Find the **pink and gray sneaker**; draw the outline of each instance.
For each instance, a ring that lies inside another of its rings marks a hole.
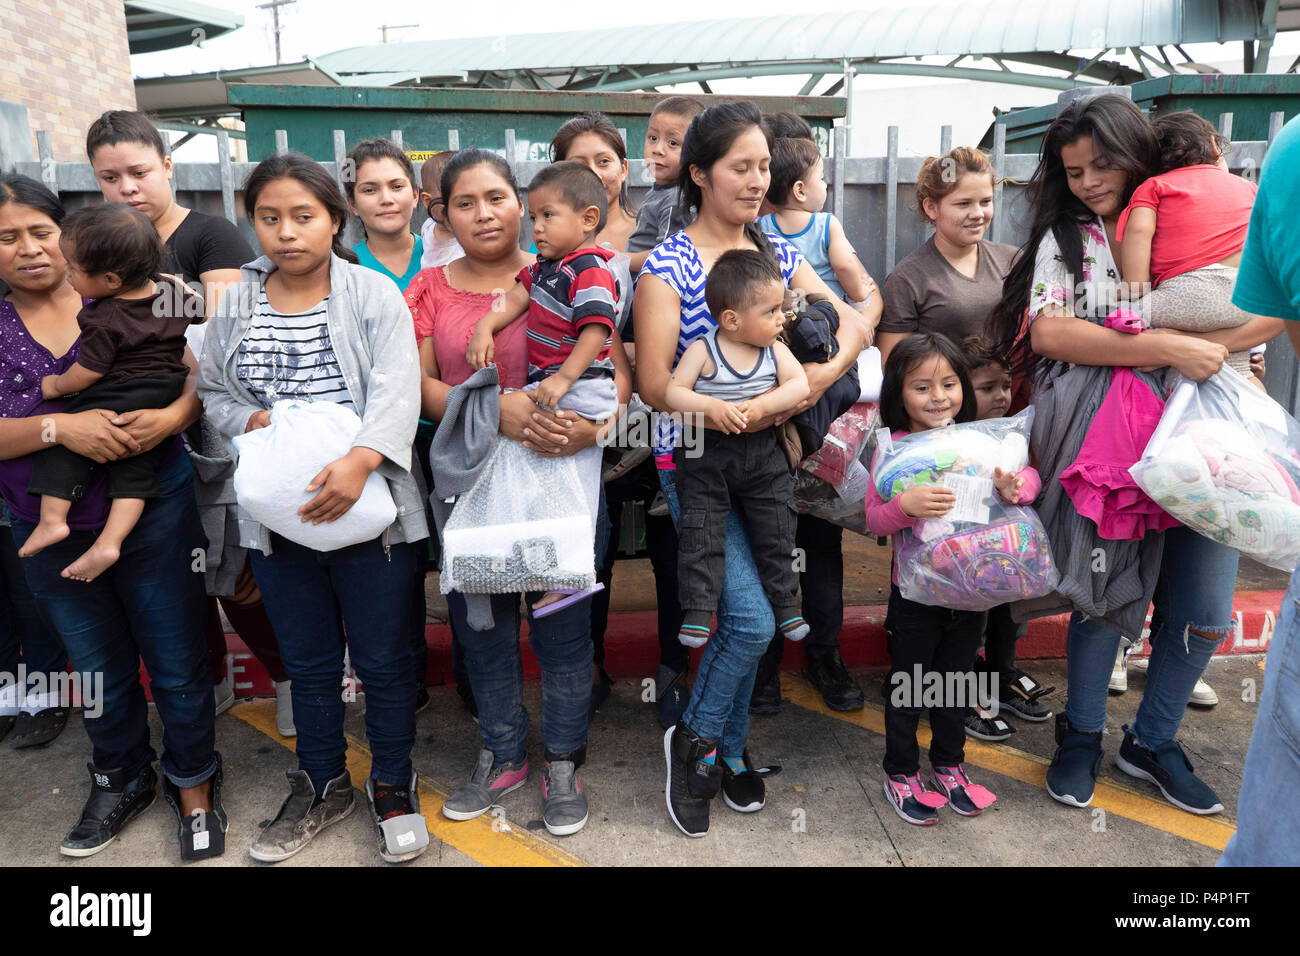
[[[957,813],[964,816],[976,816],[996,801],[996,796],[988,789],[980,785],[974,784],[966,774],[962,765],[948,767],[932,766],[932,779],[936,787],[945,795],[950,806]]]
[[[942,795],[926,789],[918,773],[909,776],[900,774],[887,775],[884,782],[884,792],[896,812],[904,821],[914,825],[931,825],[938,822],[937,811],[949,801]]]
[[[443,815],[450,819],[460,821],[469,820],[479,816],[489,809],[503,796],[523,786],[528,776],[528,763],[526,759],[518,763],[507,763],[497,767],[493,766],[495,759],[491,750],[483,749],[479,754],[476,767],[470,779],[456,789],[445,801],[442,810]]]

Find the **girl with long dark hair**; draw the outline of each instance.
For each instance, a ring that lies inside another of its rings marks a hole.
[[[1074,461],[1109,386],[1112,367],[1131,367],[1163,399],[1163,378],[1147,373],[1168,366],[1199,382],[1220,369],[1230,349],[1246,348],[1277,333],[1272,320],[1260,319],[1218,333],[1129,335],[1103,327],[1104,319],[1119,301],[1117,221],[1134,189],[1157,168],[1159,143],[1145,115],[1127,97],[1103,95],[1070,103],[1046,132],[1040,162],[1030,183],[1033,218],[1030,237],[1005,280],[1003,297],[990,320],[990,337],[1006,346],[1016,372],[1035,374],[1033,447],[1045,485],[1039,508],[1063,576],[1057,595],[1018,610],[1023,617],[1070,610],[1068,701],[1057,721],[1058,747],[1047,775],[1048,792],[1061,803],[1089,806],[1101,761],[1108,681],[1121,637],[1137,640],[1153,597],[1160,623],[1152,637],[1153,652],[1143,701],[1131,729],[1126,727],[1117,762],[1123,771],[1155,782],[1168,800],[1191,813],[1221,812],[1218,796],[1196,776],[1174,737],[1192,689],[1219,643],[1229,633],[1238,553],[1182,527],[1134,542],[1102,540],[1095,524],[1079,516],[1057,479]]]

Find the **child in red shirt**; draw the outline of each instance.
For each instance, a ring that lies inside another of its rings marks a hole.
[[[1131,296],[1146,295],[1137,309],[1151,327],[1203,332],[1240,326],[1252,317],[1232,304],[1231,298],[1257,185],[1229,172],[1224,157],[1228,142],[1209,122],[1187,110],[1156,118],[1154,125],[1160,138],[1162,173],[1139,186],[1118,221],[1117,238],[1123,242],[1120,266]],[[1228,363],[1249,379],[1251,375],[1248,349],[1230,353]]]

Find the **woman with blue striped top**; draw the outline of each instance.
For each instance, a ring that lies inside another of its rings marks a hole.
[[[775,256],[785,286],[828,295],[826,286],[795,249],[779,238],[765,236],[755,222],[769,183],[771,136],[753,103],[718,104],[695,117],[686,136],[681,163],[681,203],[699,209],[694,223],[653,249],[639,278],[633,310],[638,322],[637,384],[641,398],[662,412],[669,410],[665,395],[671,373],[690,343],[717,326],[704,298],[706,275],[720,256],[730,249],[755,249]],[[747,758],[748,707],[757,667],[776,627],[741,520],[733,511],[726,520],[726,560],[717,629],[702,655],[691,697],[681,721],[665,735],[666,799],[671,820],[689,837],[707,834],[710,800],[723,788],[728,805],[744,813],[761,809],[765,801],[762,777]],[[859,313],[834,299],[841,318],[838,355],[828,363],[803,366],[812,392],[802,403],[749,424],[748,429],[765,428],[812,405],[856,360],[880,311]],[[661,483],[671,511],[681,521],[671,454],[680,437],[678,426],[666,415],[660,415],[654,445]]]

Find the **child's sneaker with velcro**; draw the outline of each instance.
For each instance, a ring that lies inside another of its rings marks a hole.
[[[965,773],[963,766],[959,765],[946,767],[932,766],[932,781],[941,793],[947,798],[948,804],[958,815],[969,816],[978,815],[996,801],[996,796],[987,788],[973,783]]]
[[[931,825],[937,823],[937,810],[948,802],[944,796],[936,792],[927,790],[922,782],[918,772],[910,776],[899,774],[887,775],[884,782],[884,793],[900,818],[913,825]]]

